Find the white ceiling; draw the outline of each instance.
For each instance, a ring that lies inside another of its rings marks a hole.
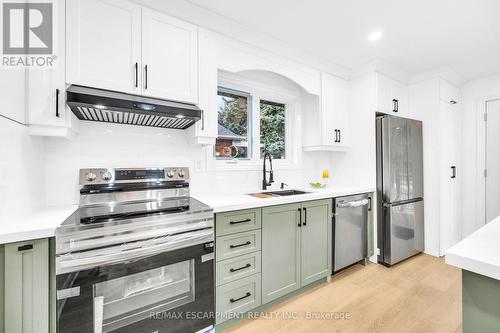
[[[253,29],[351,69],[361,66],[373,60],[384,60],[397,65],[410,73],[414,74],[444,66],[448,66],[460,74],[467,80],[500,72],[500,0],[307,0],[187,0],[191,3],[231,19]],[[368,42],[368,35],[375,30],[383,31],[383,38],[375,43]]]

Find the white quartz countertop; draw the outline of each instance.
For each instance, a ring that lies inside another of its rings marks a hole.
[[[197,194],[191,193],[192,197],[212,207],[216,213],[220,212],[276,205],[328,198],[338,197],[356,194],[373,192],[375,188],[365,187],[331,187],[323,189],[314,189],[306,187],[294,187],[293,189],[302,190],[310,193],[301,195],[266,198],[258,198],[244,194]],[[77,210],[78,205],[71,205],[67,206],[57,206],[41,208],[29,214],[25,214],[2,216],[0,223],[0,244],[50,237],[54,237],[56,228],[60,225]]]
[[[0,222],[0,244],[50,237],[55,236],[55,229],[74,213],[78,207],[77,205],[71,205],[67,206],[61,206],[45,207],[28,214],[24,214],[3,216]]]
[[[259,198],[252,196],[247,193],[216,194],[198,193],[191,193],[192,197],[212,207],[215,213],[244,209],[269,206],[306,201],[337,197],[357,194],[374,192],[375,189],[370,187],[329,187],[321,189],[314,189],[310,187],[290,187],[285,190],[293,189],[308,192],[307,194],[288,196],[265,198]],[[279,191],[279,189],[274,189],[271,191]],[[248,193],[258,193],[258,191]]]
[[[499,280],[500,280],[500,216],[494,220],[479,229],[452,247],[447,251],[445,256],[447,264],[455,266],[465,270],[469,271]]]

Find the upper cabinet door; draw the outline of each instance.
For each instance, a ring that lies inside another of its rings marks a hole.
[[[348,108],[349,90],[348,81],[322,72],[321,87],[321,110],[322,141],[324,145],[341,146],[348,146]]]
[[[142,24],[142,59],[143,79],[142,90],[144,95],[186,102],[198,103],[198,28],[188,23],[148,9],[143,9]]]
[[[408,117],[408,87],[405,85],[378,73],[376,77],[377,103],[377,107],[376,111],[403,117]]]
[[[67,83],[132,93],[139,93],[141,84],[140,79],[141,35],[141,7],[127,1],[111,0],[68,0],[67,5],[67,42],[67,58],[66,75]]]

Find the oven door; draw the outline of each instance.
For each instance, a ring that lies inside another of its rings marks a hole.
[[[135,333],[194,332],[209,328],[214,322],[213,241],[150,256],[97,267],[89,269],[57,275],[57,312],[59,333],[85,333],[126,332]]]

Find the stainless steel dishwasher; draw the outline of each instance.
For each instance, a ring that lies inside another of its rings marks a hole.
[[[333,211],[334,214],[332,232],[333,232],[332,261],[333,273],[356,263],[367,257],[367,236],[368,208],[370,203],[369,194],[362,194],[357,195],[334,198]]]

